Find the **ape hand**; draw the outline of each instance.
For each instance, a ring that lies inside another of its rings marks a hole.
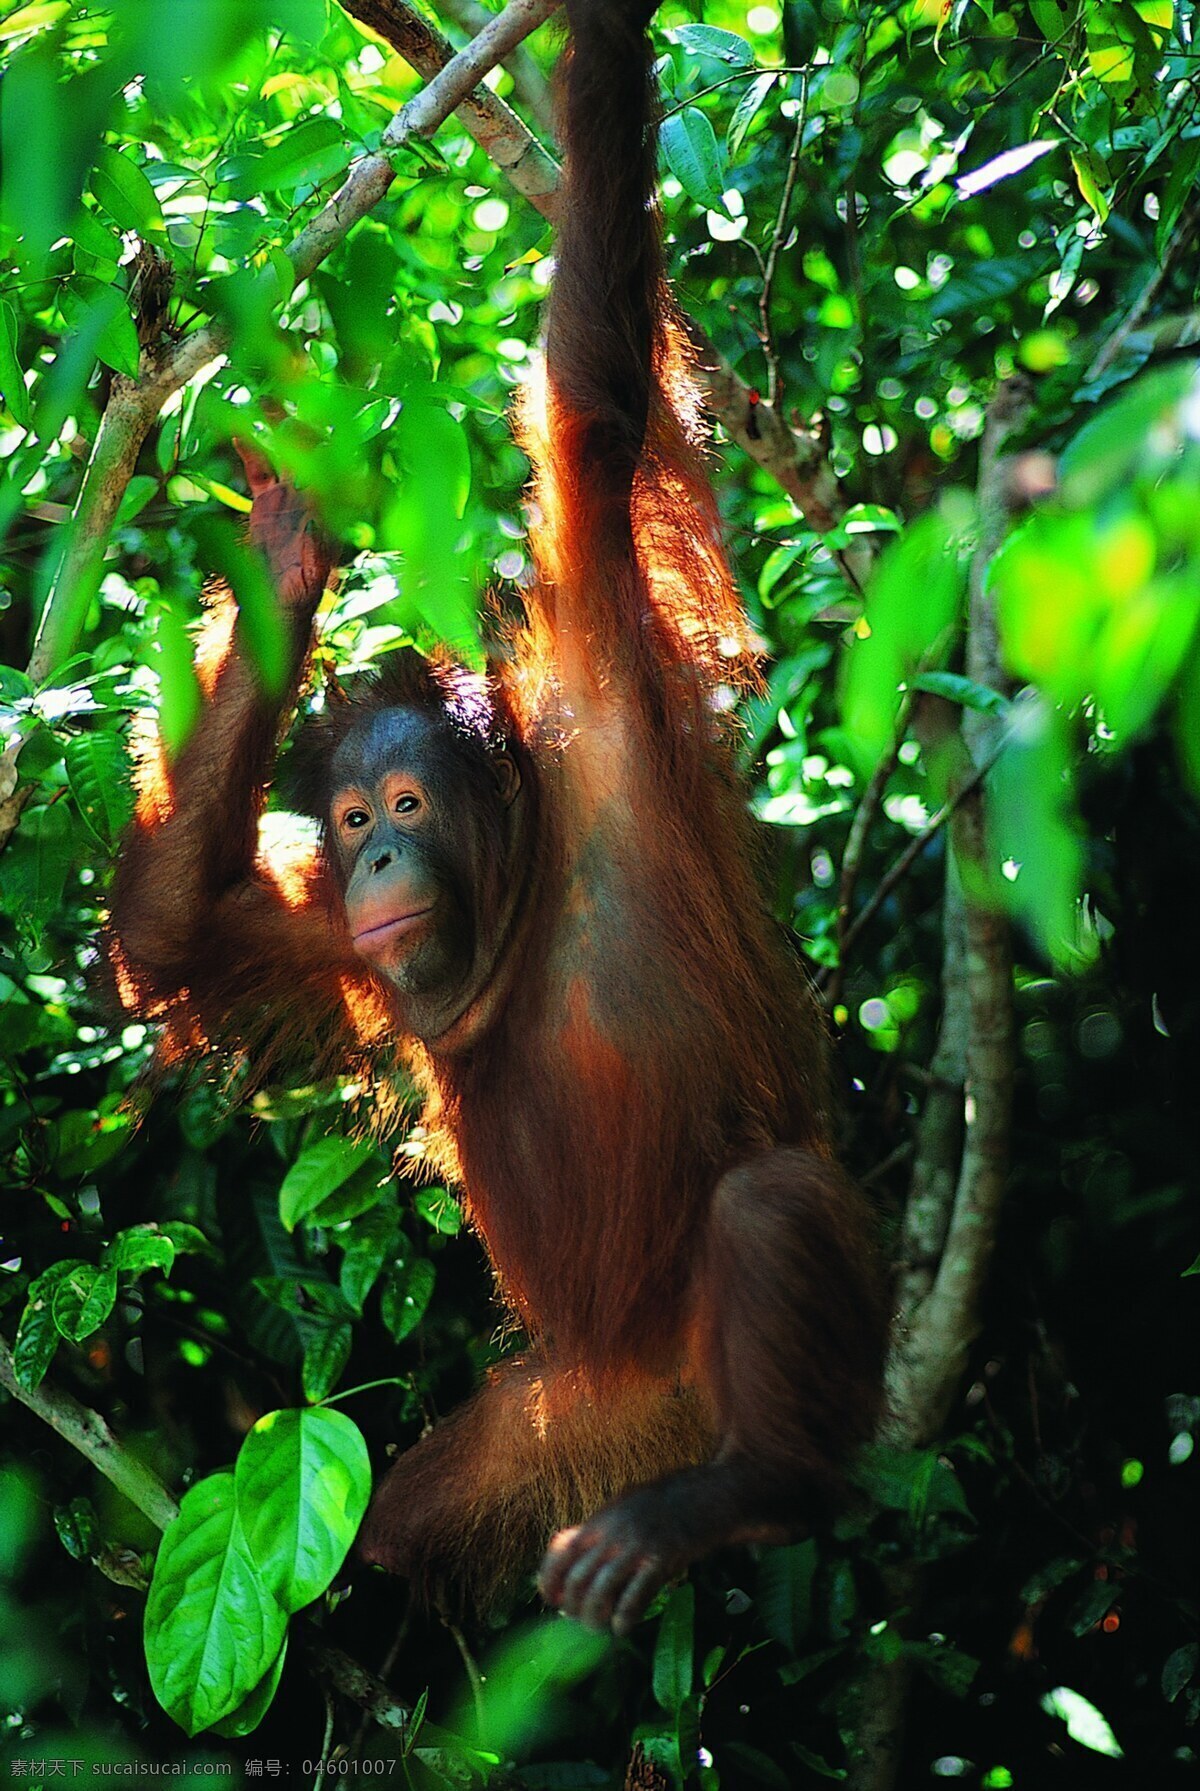
[[[317,527],[310,505],[294,487],[279,478],[264,456],[246,442],[235,440],[234,445],[244,466],[253,503],[249,521],[249,538],[267,560],[279,600],[285,609],[313,608],[321,597],[333,563],[332,547]]]

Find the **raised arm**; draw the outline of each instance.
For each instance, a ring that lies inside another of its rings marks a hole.
[[[572,35],[562,94],[566,170],[546,335],[545,389],[530,391],[521,430],[535,467],[535,493],[542,518],[533,535],[541,582],[530,602],[534,632],[581,724],[614,709],[701,753],[709,730],[711,691],[748,666],[748,626],[721,547],[716,508],[699,453],[699,410],[686,337],[665,280],[656,190],[658,104],[647,24],[655,6],[645,0],[566,0]]]
[[[181,1049],[203,1042],[249,1043],[284,988],[296,1002],[305,983],[324,979],[346,951],[327,910],[319,860],[275,868],[258,857],[257,832],[283,717],[292,705],[308,648],[312,620],[328,576],[329,558],[299,494],[278,480],[260,454],[241,451],[253,499],[249,536],[266,558],[285,617],[291,661],[285,690],[274,699],[265,694],[245,645],[235,602],[228,592],[216,602],[202,630],[196,662],[204,708],[194,732],[172,763],[156,740],[142,758],[137,815],[123,846],[112,895],[111,949],[122,1002],[132,1012],[173,1023]]]

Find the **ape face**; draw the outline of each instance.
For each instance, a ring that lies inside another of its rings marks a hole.
[[[334,751],[327,829],[329,852],[341,881],[347,923],[355,949],[404,996],[450,1010],[460,995],[467,998],[490,951],[506,885],[510,811],[520,785],[513,759],[459,733],[448,720],[423,710],[392,706],[366,713]]]

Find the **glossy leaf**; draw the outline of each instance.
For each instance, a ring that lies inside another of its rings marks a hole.
[[[723,157],[712,125],[706,115],[695,106],[689,106],[664,120],[661,135],[661,147],[669,168],[687,195],[704,208],[723,212],[725,208],[723,194],[726,176]]]
[[[280,1190],[280,1215],[287,1230],[292,1230],[377,1153],[375,1144],[369,1139],[352,1140],[340,1135],[329,1135],[306,1147],[287,1172]]]
[[[262,1580],[240,1524],[233,1472],[223,1472],[204,1479],[184,1496],[177,1519],[166,1530],[156,1559],[145,1615],[146,1654],[152,1688],[163,1709],[191,1736],[236,1713],[272,1668],[283,1645],[287,1615]]]
[[[312,1602],[328,1587],[343,1562],[365,1512],[371,1488],[370,1462],[360,1430],[344,1413],[326,1408],[276,1411],[259,1420],[241,1445],[235,1471],[237,1501],[246,1540],[262,1580],[286,1611],[293,1612]]]

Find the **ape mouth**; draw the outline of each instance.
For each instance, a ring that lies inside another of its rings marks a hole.
[[[361,929],[354,934],[355,949],[370,951],[389,944],[415,930],[420,922],[432,912],[433,904],[423,908],[405,913]]]

